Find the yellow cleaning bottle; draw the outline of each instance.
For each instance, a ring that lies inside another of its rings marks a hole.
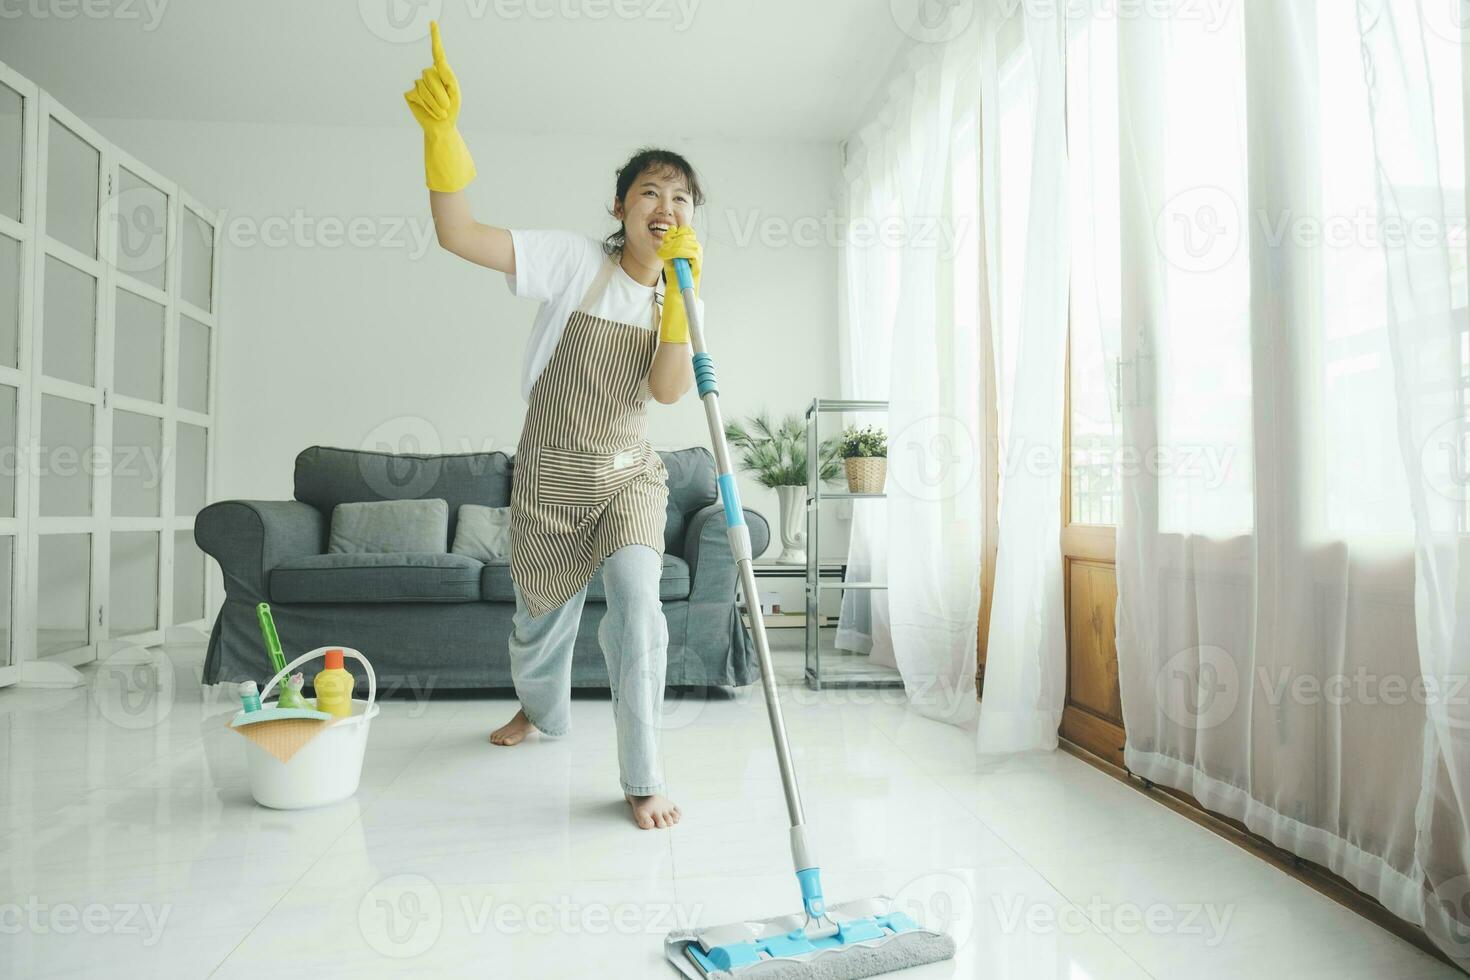
[[[352,713],[352,694],[356,679],[343,667],[344,655],[341,649],[330,649],[325,652],[326,667],[316,674],[313,681],[316,697],[316,710],[327,712],[338,718],[350,717]]]

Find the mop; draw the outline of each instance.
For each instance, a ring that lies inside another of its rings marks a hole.
[[[906,913],[895,909],[888,895],[829,905],[825,904],[817,861],[810,841],[778,696],[753,570],[750,540],[728,454],[713,363],[704,346],[704,337],[688,260],[675,259],[675,269],[689,324],[695,378],[706,413],[718,469],[718,481],[730,545],[739,568],[742,597],[749,613],[762,676],[762,685],[790,820],[790,844],[804,911],[786,915],[671,933],[664,942],[667,959],[691,980],[854,980],[952,958],[956,948],[950,936],[923,927]]]

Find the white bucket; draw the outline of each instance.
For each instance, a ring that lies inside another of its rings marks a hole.
[[[292,661],[267,684],[261,695],[263,708],[265,698],[293,671],[303,663],[323,657],[327,650],[338,649],[364,666],[368,681],[367,700],[353,698],[353,715],[332,722],[284,763],[249,739],[245,739],[249,779],[252,794],[257,803],[275,809],[298,809],[322,806],[351,797],[358,788],[371,719],[377,715],[375,673],[370,663],[356,650],[340,646],[319,647]]]

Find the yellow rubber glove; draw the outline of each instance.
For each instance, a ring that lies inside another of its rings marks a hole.
[[[423,71],[421,76],[404,96],[415,118],[423,128],[426,180],[429,189],[442,192],[452,192],[460,190],[475,178],[476,169],[467,147],[456,125],[461,106],[461,93],[457,79],[446,60],[437,22],[431,23],[431,44],[433,65]]]
[[[689,261],[696,296],[698,296],[701,273],[702,249],[691,226],[677,226],[666,233],[657,254],[664,262],[665,296],[660,325],[660,342],[665,343],[690,343],[687,314],[674,265],[675,258],[683,258]]]

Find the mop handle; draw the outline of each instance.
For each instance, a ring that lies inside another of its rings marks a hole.
[[[719,486],[731,550],[737,561],[741,593],[749,613],[762,676],[762,684],[790,819],[793,856],[798,872],[816,867],[805,837],[804,814],[780,704],[752,562],[750,539],[728,453],[713,362],[705,347],[701,316],[696,301],[690,267],[687,259],[675,258],[674,264],[676,276],[687,314],[694,372],[700,398],[704,405],[717,466]]]

